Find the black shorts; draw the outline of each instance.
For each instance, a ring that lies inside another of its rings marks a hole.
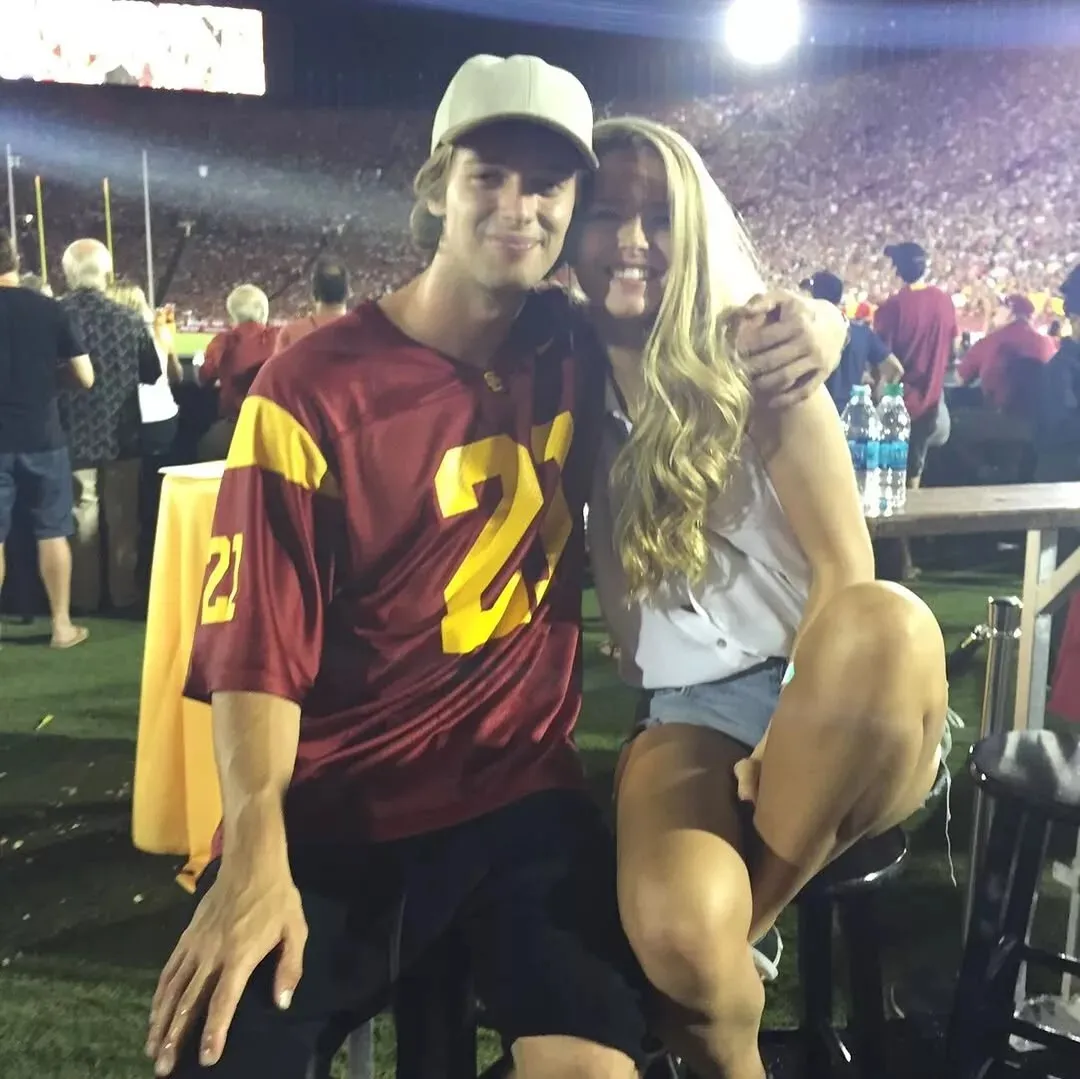
[[[57,449],[28,453],[0,453],[0,543],[5,541],[10,531],[16,498],[23,504],[32,527],[34,538],[40,540],[68,537],[74,532],[73,509],[73,479],[67,447]]]
[[[302,977],[289,1010],[281,1013],[271,1001],[275,957],[258,967],[241,999],[220,1063],[208,1070],[196,1063],[200,1030],[191,1031],[174,1074],[181,1079],[203,1077],[302,1079],[330,1032],[358,1026],[388,1006],[393,984],[451,934],[462,944],[476,993],[485,1008],[486,1021],[509,1044],[521,1037],[551,1035],[571,1036],[619,1050],[640,1065],[646,1058],[646,982],[621,928],[617,909],[614,840],[592,800],[577,792],[554,791],[537,794],[478,819],[439,832],[366,847],[289,851],[294,877],[301,894],[309,931]],[[218,868],[215,862],[200,879],[199,894],[207,890]]]

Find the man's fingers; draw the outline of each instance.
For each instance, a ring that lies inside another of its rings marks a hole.
[[[178,999],[186,989],[196,969],[195,965],[186,952],[179,950],[173,954],[159,980],[152,1002],[145,1052],[149,1057],[156,1057],[158,1053],[166,1031],[172,1020]]]
[[[773,394],[788,391],[795,384],[818,373],[818,368],[811,357],[802,350],[779,350],[780,362],[763,370],[750,367],[747,372],[753,383],[755,392],[761,394]]]
[[[769,399],[766,406],[771,409],[784,410],[807,399],[820,388],[824,381],[820,372],[799,382],[788,390]]]
[[[796,320],[784,320],[778,322],[763,324],[743,324],[736,337],[736,347],[739,354],[744,360],[753,360],[757,362],[759,357],[774,366],[777,358],[771,353],[801,339],[803,328]]]
[[[304,951],[308,934],[306,924],[302,923],[294,927],[288,927],[283,934],[281,950],[275,973],[273,993],[275,1005],[283,1010],[290,1006],[294,992],[302,976]]]
[[[167,985],[188,962],[188,954],[182,939],[171,955],[160,975],[151,1005],[152,1010],[156,1006]]]
[[[781,290],[772,290],[754,295],[740,310],[750,314],[766,314],[786,304],[794,298],[791,293]]]
[[[209,1004],[200,1045],[199,1061],[204,1068],[218,1063],[224,1050],[229,1030],[242,994],[255,968],[253,964],[245,963],[226,968],[218,980]]]
[[[169,1076],[176,1064],[180,1049],[188,1033],[192,1021],[200,1011],[207,994],[212,986],[213,970],[207,967],[200,967],[191,978],[176,1004],[157,1055],[155,1065],[155,1076]]]

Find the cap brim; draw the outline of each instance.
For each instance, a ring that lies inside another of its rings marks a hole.
[[[567,140],[579,155],[590,170],[596,170],[599,166],[598,158],[592,148],[569,129],[564,126],[533,114],[521,113],[503,113],[487,116],[482,119],[458,125],[447,130],[438,141],[438,145],[452,144],[457,142],[466,135],[481,128],[502,122],[513,121],[533,124],[540,127],[544,127]]]

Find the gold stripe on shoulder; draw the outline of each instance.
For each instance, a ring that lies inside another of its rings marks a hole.
[[[309,491],[339,498],[339,486],[330,472],[327,461],[312,435],[286,408],[267,398],[257,395],[248,395],[243,402],[226,461],[226,470],[254,467],[279,475],[288,482]]]

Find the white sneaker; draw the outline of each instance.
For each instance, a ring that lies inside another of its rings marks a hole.
[[[777,980],[779,963],[783,953],[783,941],[775,925],[756,943],[752,947],[752,954],[755,966],[763,982],[769,983]]]

